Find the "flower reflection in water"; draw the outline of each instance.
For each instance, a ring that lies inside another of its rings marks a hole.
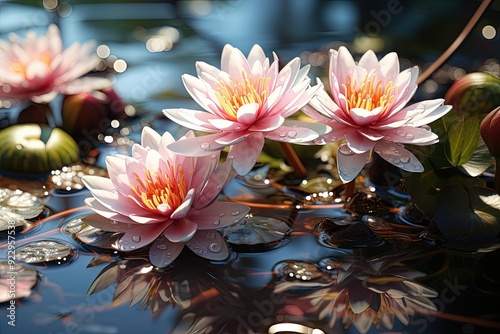
[[[231,290],[230,285],[222,282],[213,271],[192,259],[188,259],[166,269],[159,269],[153,266],[146,258],[135,257],[126,259],[120,259],[110,263],[101,271],[89,288],[87,293],[91,295],[99,292],[115,284],[112,302],[112,306],[116,307],[127,303],[131,306],[138,304],[140,309],[149,309],[153,316],[157,316],[170,306],[174,308],[179,307],[183,310],[191,309],[201,304],[207,309],[211,309],[209,305],[214,300],[230,307],[235,307],[239,306],[238,294]],[[88,266],[94,266],[94,260]]]
[[[310,263],[308,267],[310,272],[316,272],[309,280],[289,272],[295,267],[289,263],[277,265],[277,275],[282,277],[282,281],[276,285],[275,292],[281,292],[294,288],[320,288],[305,296],[312,306],[308,311],[314,314],[318,314],[320,321],[330,315],[329,327],[333,327],[340,319],[346,328],[353,324],[357,330],[362,333],[368,332],[373,324],[378,330],[381,324],[389,330],[393,329],[396,317],[404,324],[408,326],[410,317],[420,310],[428,310],[435,311],[436,307],[430,298],[438,296],[436,291],[414,280],[426,274],[403,265],[397,260],[398,256],[392,256],[374,259],[352,256],[347,256],[341,259],[329,258],[321,260],[318,265]]]

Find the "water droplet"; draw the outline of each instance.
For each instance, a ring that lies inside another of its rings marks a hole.
[[[414,138],[414,135],[409,133],[407,134],[406,134],[405,138],[410,140]]]
[[[319,138],[317,138],[313,140],[313,143],[317,145],[322,145],[323,143],[323,139]]]
[[[375,153],[380,154],[381,152],[381,150],[377,147],[376,146],[373,150]]]
[[[431,131],[431,127],[428,125],[425,125],[421,126],[421,129],[425,130],[430,132]]]
[[[137,247],[133,245],[132,245],[128,248],[130,249],[134,249]]]
[[[131,241],[132,239],[132,241],[137,243],[141,241],[141,237],[139,236],[132,236]]]
[[[210,148],[210,144],[208,143],[202,143],[200,147],[202,147],[200,148],[206,150]]]
[[[204,250],[202,249],[198,249],[197,252],[200,256],[201,255],[204,253]]]
[[[291,127],[295,129],[299,127],[297,125],[293,125],[293,126]]]
[[[279,135],[281,137],[285,137],[286,136],[286,132],[280,132]]]
[[[406,156],[401,156],[403,157],[400,157],[401,162],[405,164],[409,162],[410,160],[410,158]]]
[[[240,214],[240,212],[236,210],[237,211],[233,211],[231,214],[234,216],[236,216]]]
[[[295,131],[292,131],[288,132],[288,137],[291,138],[295,138],[297,136],[297,132]]]
[[[234,155],[229,155],[228,154],[227,159],[234,159]]]
[[[217,220],[213,222],[213,225],[217,226],[220,225],[220,220]]]
[[[400,136],[404,136],[408,133],[405,131],[400,129],[400,130],[397,131],[397,134]]]
[[[109,223],[113,225],[117,225],[119,223],[115,220],[110,220]]]
[[[221,217],[225,216],[225,213],[221,213],[220,212],[219,217]]]
[[[347,144],[344,143],[340,145],[338,149],[339,152],[344,155],[347,156],[353,155],[354,153],[349,147]]]
[[[395,164],[399,164],[400,163],[400,159],[397,157],[396,158],[395,157],[393,161]]]
[[[208,239],[213,240],[216,238],[216,232],[212,230],[208,231],[207,230],[206,236]]]
[[[222,187],[222,185],[217,185],[216,187],[217,189],[221,189]]]
[[[208,248],[211,252],[217,253],[221,252],[222,248],[221,247],[218,243],[213,243],[209,245]]]
[[[160,250],[165,250],[167,249],[167,245],[163,244],[159,244],[155,247]]]
[[[390,146],[389,149],[389,150],[394,151],[395,149],[395,147],[394,146]]]
[[[123,270],[127,268],[125,264],[121,264],[120,263],[119,268]]]
[[[395,155],[396,154],[399,154],[401,152],[398,150],[394,150]]]

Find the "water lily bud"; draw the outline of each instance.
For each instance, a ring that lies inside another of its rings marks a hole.
[[[491,154],[496,158],[500,158],[500,107],[497,107],[486,116],[481,123],[480,128],[480,132],[481,136],[488,148]]]
[[[49,104],[30,103],[29,105],[20,112],[17,119],[17,123],[23,123],[50,124],[49,120],[53,120],[53,113],[51,108]]]
[[[94,91],[92,92],[83,92],[78,94],[65,96],[62,103],[62,115],[63,129],[73,136],[76,137],[85,137],[91,133],[94,134],[103,133],[110,121],[108,118],[108,109],[109,99],[105,93],[98,91]]]
[[[484,115],[500,104],[500,79],[490,74],[483,72],[476,72],[474,73],[470,73],[460,78],[454,82],[445,95],[445,103],[453,105],[454,109],[461,113],[480,115]]]

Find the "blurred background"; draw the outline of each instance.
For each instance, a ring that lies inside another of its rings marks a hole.
[[[183,73],[195,73],[195,61],[202,60],[219,67],[220,54],[224,44],[229,43],[247,53],[254,44],[260,44],[269,56],[275,51],[284,63],[299,56],[303,63],[312,65],[310,77],[325,76],[328,64],[328,49],[345,45],[357,56],[371,48],[381,56],[395,50],[401,58],[402,69],[416,64],[423,70],[439,57],[457,37],[480,4],[479,0],[293,0],[151,0],[147,1],[83,0],[30,0],[16,1],[0,0],[0,38],[5,40],[10,32],[23,35],[27,29],[34,29],[44,33],[50,23],[58,23],[66,46],[78,41],[95,40],[96,52],[102,60],[95,73],[110,78],[122,99],[144,112],[161,115],[162,108],[185,106],[196,107],[188,97],[180,78]],[[500,0],[494,0],[473,30],[454,55],[428,80],[422,84],[415,99],[442,97],[452,81],[469,72],[484,71],[499,75],[500,26]]]

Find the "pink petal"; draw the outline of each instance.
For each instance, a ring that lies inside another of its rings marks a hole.
[[[190,189],[186,195],[184,199],[183,203],[180,204],[171,215],[170,218],[175,220],[184,218],[188,215],[189,211],[190,210],[193,203],[194,189]]]
[[[249,131],[260,131],[264,132],[274,130],[280,126],[282,125],[285,120],[285,118],[280,115],[279,116],[273,117],[262,117],[255,122],[249,129]]]
[[[126,232],[119,240],[118,249],[122,251],[132,251],[143,247],[148,245],[154,241],[164,231],[165,227],[165,223],[156,223],[158,224],[137,225]]]
[[[358,62],[358,66],[362,67],[368,70],[369,71],[375,69],[379,64],[378,58],[372,50],[367,50],[362,56]]]
[[[244,105],[239,108],[237,112],[237,116],[238,122],[247,126],[253,124],[257,118],[259,109],[260,107],[258,103],[250,103]]]
[[[216,230],[205,230],[201,231],[198,231],[189,242],[185,243],[195,254],[199,256],[207,259],[216,261],[220,261],[224,260],[228,258],[230,253],[226,243]]]
[[[232,157],[233,161],[233,167],[239,175],[245,175],[252,169],[260,154],[264,145],[264,136],[260,133],[254,132],[244,140],[236,144],[232,145],[228,154],[228,157]]]
[[[149,259],[152,264],[160,268],[164,268],[171,264],[180,254],[184,247],[184,243],[170,242],[168,239],[159,237],[152,244],[149,251]]]
[[[418,159],[408,150],[401,146],[384,140],[379,140],[375,146],[374,151],[378,154],[384,159],[395,166],[407,171],[412,172],[423,172],[424,168]]]
[[[346,154],[342,153],[342,151],[339,146],[339,148],[337,151],[337,163],[339,176],[341,180],[345,183],[349,182],[356,178],[363,168],[367,162],[370,156],[370,152],[360,153],[362,154],[356,154],[353,152]]]
[[[171,224],[167,227],[163,233],[168,240],[172,242],[186,242],[190,240],[197,231],[197,223],[185,218],[180,220],[176,220]]]
[[[413,127],[406,126],[395,129],[384,131],[384,133],[386,140],[398,143],[412,144],[416,144],[416,145],[424,143],[433,142],[438,139],[438,136],[434,133],[425,129]]]
[[[162,109],[163,114],[171,120],[178,124],[190,129],[194,130],[212,132],[217,130],[210,122],[211,119],[217,119],[218,117],[210,113],[210,112],[194,110],[186,109]]]
[[[295,143],[307,142],[311,141],[315,139],[321,135],[328,133],[331,129],[329,127],[322,124],[290,120],[286,120],[284,124],[277,129],[273,131],[266,132],[265,135],[266,138],[277,141]]]
[[[373,141],[361,135],[358,131],[354,130],[350,130],[352,131],[347,132],[345,136],[346,141],[349,147],[354,153],[359,154],[364,153],[371,150],[375,144]]]
[[[125,232],[129,230],[133,226],[135,226],[135,224],[126,223],[126,222],[117,221],[107,218],[96,213],[93,213],[83,218],[84,223],[85,223],[103,231],[116,232]]]
[[[250,132],[246,131],[240,131],[236,132],[226,132],[214,141],[217,143],[224,146],[233,145],[244,140],[244,139],[250,135]]]
[[[248,55],[248,62],[252,68],[255,63],[259,63],[264,64],[264,63],[267,58],[264,53],[263,49],[258,45],[257,44],[253,46]],[[257,74],[252,72],[254,75]]]
[[[217,198],[224,186],[228,183],[230,179],[233,175],[231,174],[232,168],[232,159],[231,159],[221,164],[211,173],[209,178],[193,206],[196,209],[200,209],[205,207],[212,203]]]
[[[217,134],[207,135],[177,141],[168,145],[168,149],[172,151],[183,155],[192,156],[206,156],[211,155],[215,153],[214,151],[218,151],[225,147],[225,145],[218,144],[216,141],[222,135],[218,133]]]
[[[431,123],[436,120],[440,118],[446,114],[452,109],[452,105],[444,105],[446,106],[441,106],[437,108],[433,111],[427,114],[427,112],[411,120],[413,126],[420,126]]]
[[[113,179],[118,175],[123,174],[128,174],[126,160],[120,157],[114,156],[107,156],[105,159],[106,165],[110,178]]]
[[[223,49],[222,51],[221,58],[221,70],[226,72],[230,72],[228,71],[230,60],[231,55],[234,48],[234,47],[228,44],[226,44]]]
[[[221,69],[229,74],[233,81],[239,80],[240,82],[244,82],[242,75],[242,72],[246,74],[247,78],[251,73],[251,70],[247,60],[240,50],[234,47],[231,51],[229,61],[227,65],[227,70],[222,67]]]
[[[127,216],[122,215],[106,207],[101,204],[94,198],[89,198],[85,199],[85,204],[95,212],[103,217],[123,223],[138,224],[138,223],[134,221]]]
[[[352,56],[345,46],[341,46],[338,51],[337,61],[333,68],[330,68],[330,71],[334,73],[339,82],[339,85],[347,83],[347,78],[353,76],[352,69],[357,66]]]
[[[238,131],[245,127],[246,127],[246,125],[235,120],[231,120],[220,118],[214,118],[208,120],[214,129],[217,129],[221,131]]]
[[[148,148],[148,147],[152,149],[157,150],[162,136],[150,127],[147,126],[142,129],[141,140],[141,145],[146,148]],[[173,142],[173,137],[172,140]]]
[[[242,220],[251,209],[247,206],[242,204],[229,202],[213,202],[211,205],[200,210],[195,210],[189,214],[189,219],[195,222],[198,226],[198,230],[217,229],[234,224]]]
[[[354,108],[350,109],[350,114],[351,118],[354,122],[356,125],[363,126],[377,121],[379,117],[382,110],[382,109],[383,108],[379,107],[370,111],[360,108]]]
[[[358,133],[365,137],[366,138],[372,141],[377,141],[383,138],[385,136],[380,132],[375,130],[369,127],[362,127],[357,129]]]
[[[400,72],[399,61],[398,56],[394,51],[385,55],[379,62],[379,67],[375,72],[378,78],[383,79],[382,84],[383,82],[383,87],[384,86],[391,82],[395,83]]]

